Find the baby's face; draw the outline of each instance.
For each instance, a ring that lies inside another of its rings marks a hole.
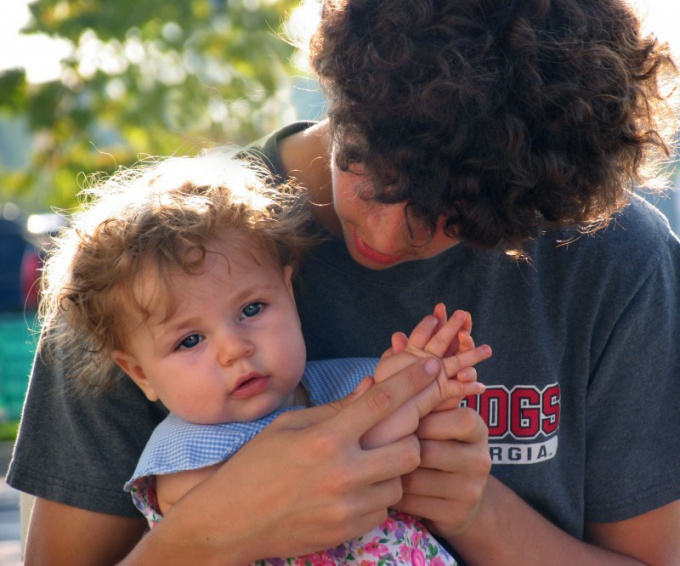
[[[278,267],[260,251],[239,244],[217,241],[209,245],[202,275],[175,273],[171,281],[176,308],[168,318],[164,300],[153,300],[158,290],[150,271],[142,274],[134,289],[139,304],[151,306],[151,317],[144,322],[140,313],[129,313],[133,320],[128,321],[127,351],[114,353],[114,357],[151,400],[160,399],[169,410],[188,421],[203,424],[253,420],[268,414],[282,405],[296,388],[304,370],[306,352],[291,286],[291,269]]]

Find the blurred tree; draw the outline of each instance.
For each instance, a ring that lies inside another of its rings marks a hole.
[[[0,164],[0,183],[5,201],[12,194],[20,201],[67,208],[74,206],[78,174],[111,170],[134,163],[140,155],[190,154],[209,143],[231,142],[241,144],[249,142],[291,119],[290,86],[292,47],[280,37],[279,29],[285,15],[297,5],[297,0],[84,0],[40,0],[30,5],[33,20],[24,33],[39,32],[66,39],[72,44],[72,54],[63,61],[60,79],[43,84],[28,84],[22,68],[0,74],[0,114],[5,117],[25,117],[35,142],[26,166],[14,171]]]

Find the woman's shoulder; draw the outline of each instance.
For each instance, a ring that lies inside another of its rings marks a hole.
[[[646,200],[639,196],[633,196],[629,204],[611,218],[607,225],[593,231],[565,230],[550,232],[539,239],[530,251],[550,257],[566,253],[572,262],[583,262],[616,265],[620,267],[627,265],[647,266],[652,270],[664,255],[676,256],[680,260],[680,241],[672,231],[666,218]]]
[[[625,241],[626,243],[637,242],[639,247],[656,246],[677,242],[672,232],[667,219],[662,213],[645,199],[638,195],[634,195],[629,204],[616,215],[604,230],[612,233],[613,239]]]
[[[276,177],[285,178],[287,174],[287,170],[282,160],[280,152],[280,147],[284,140],[288,139],[315,126],[318,123],[309,121],[296,121],[254,142],[246,148],[246,152],[250,157],[258,160]]]

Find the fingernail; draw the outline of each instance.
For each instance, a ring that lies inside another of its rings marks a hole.
[[[433,359],[427,359],[424,365],[424,368],[427,374],[431,376],[434,376],[438,374],[440,369],[440,365],[438,361]]]
[[[453,317],[460,321],[464,320],[467,316],[467,313],[464,311],[458,310],[454,313]]]

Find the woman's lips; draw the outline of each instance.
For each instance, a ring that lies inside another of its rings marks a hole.
[[[355,247],[360,255],[377,264],[384,265],[392,265],[402,260],[404,256],[402,255],[390,255],[381,253],[368,246],[361,238],[356,230],[354,230],[353,238]]]

